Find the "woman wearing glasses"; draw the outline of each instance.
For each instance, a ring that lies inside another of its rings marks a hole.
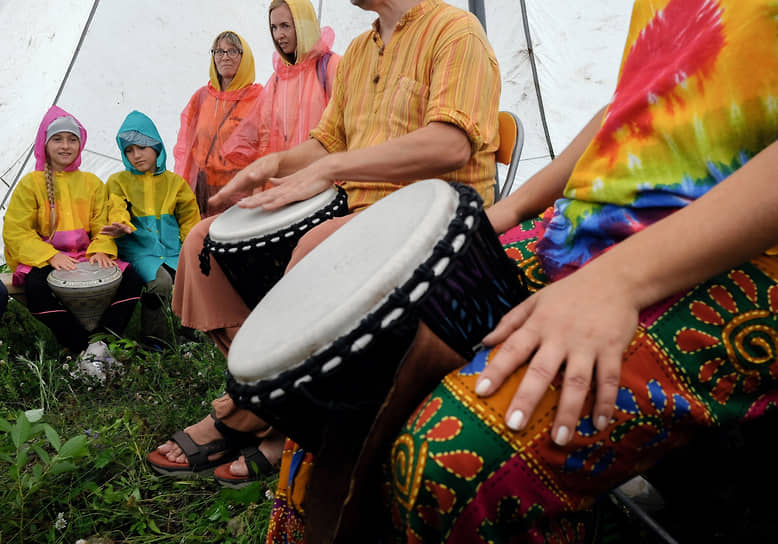
[[[268,25],[276,50],[273,56],[274,71],[263,90],[262,95],[224,144],[223,150],[230,164],[246,163],[269,153],[288,149],[308,139],[310,131],[315,127],[330,99],[340,55],[331,51],[335,33],[328,27],[320,27],[314,7],[309,0],[273,0],[268,9]],[[216,469],[215,474],[221,483],[234,487],[245,485],[271,471],[280,461],[283,437],[251,412],[237,408],[229,396],[225,395],[212,401],[213,411],[210,415],[176,435],[148,456],[150,463],[159,473],[179,477]],[[189,232],[181,250],[174,289],[172,308],[185,326],[205,331],[226,355],[235,333],[251,311],[236,292],[215,260],[211,260],[210,275],[204,276],[200,269],[198,256],[214,217],[202,221]],[[204,216],[219,212],[201,207]],[[215,56],[215,66],[223,74],[219,61]],[[246,456],[231,463],[242,452]],[[217,47],[228,49],[233,46],[221,44]]]
[[[186,179],[194,191],[203,218],[221,211],[208,208],[208,199],[232,178],[234,174],[246,165],[238,154],[228,157],[225,145],[235,129],[253,108],[258,100],[263,86],[254,82],[255,76],[254,58],[249,46],[236,32],[226,31],[218,35],[212,44],[209,83],[195,92],[181,115],[181,125],[174,150],[175,172]]]

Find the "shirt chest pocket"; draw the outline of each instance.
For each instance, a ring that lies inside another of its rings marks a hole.
[[[410,78],[404,76],[387,86],[385,93],[385,117],[387,124],[387,130],[391,138],[404,135],[423,126],[427,104],[429,99],[429,87]]]

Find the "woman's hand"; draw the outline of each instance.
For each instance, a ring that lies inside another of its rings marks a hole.
[[[115,238],[120,237],[126,234],[130,234],[133,232],[131,227],[125,223],[113,222],[112,224],[103,226],[101,230],[100,229],[100,234],[111,236]]]
[[[59,270],[76,270],[78,261],[66,254],[61,252],[57,252],[54,256],[50,258],[48,262],[54,269]]]
[[[529,367],[505,415],[508,426],[515,430],[523,430],[549,386],[561,370],[563,375],[561,394],[551,437],[557,444],[564,445],[570,440],[580,418],[585,398],[592,389],[596,395],[592,416],[596,427],[603,430],[610,421],[617,397],[623,353],[636,332],[639,309],[629,291],[621,286],[618,280],[593,273],[596,267],[590,264],[569,276],[542,289],[505,315],[495,330],[483,339],[488,346],[504,343],[481,375],[476,387],[477,394],[487,396],[495,392],[509,375],[525,364]]]
[[[89,263],[93,264],[97,263],[100,268],[107,268],[115,266],[115,261],[110,257],[106,254],[101,252],[95,252],[89,259]]]

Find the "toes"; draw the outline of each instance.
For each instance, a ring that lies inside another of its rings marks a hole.
[[[230,467],[230,471],[233,476],[239,477],[243,477],[248,476],[248,471],[244,456],[241,456],[231,464]]]

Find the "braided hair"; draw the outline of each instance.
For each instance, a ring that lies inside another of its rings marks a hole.
[[[56,225],[58,220],[55,203],[56,202],[55,197],[54,174],[50,159],[47,157],[44,172],[46,183],[47,197],[49,205],[49,230],[48,237],[51,238],[56,230]]]

